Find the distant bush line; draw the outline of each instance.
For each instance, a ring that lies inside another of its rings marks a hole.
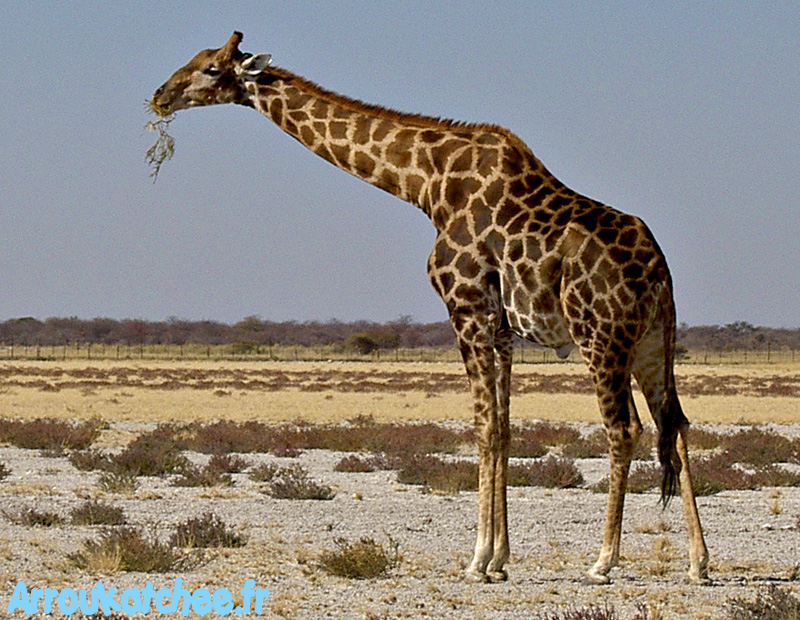
[[[77,357],[128,358],[195,358],[200,357],[219,358],[252,356],[269,359],[317,359],[351,357],[427,361],[427,356],[412,351],[429,350],[432,361],[459,359],[454,336],[449,322],[419,323],[406,316],[384,323],[361,321],[347,323],[339,321],[275,322],[249,316],[233,324],[205,320],[194,321],[172,318],[166,321],[147,321],[139,319],[80,318],[14,318],[0,322],[0,359]],[[700,363],[797,361],[796,351],[800,351],[800,329],[761,328],[742,321],[723,325],[691,327],[683,323],[678,329],[677,358]],[[554,361],[556,356],[544,353],[532,345],[518,341],[517,348],[529,350],[518,361]]]

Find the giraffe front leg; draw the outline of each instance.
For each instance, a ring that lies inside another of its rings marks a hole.
[[[507,580],[508,575],[503,567],[510,555],[510,550],[507,526],[507,509],[506,486],[507,456],[501,455],[494,464],[493,523],[493,544],[491,560],[486,568],[486,576],[489,582],[495,583]]]
[[[495,338],[496,400],[497,405],[496,416],[499,431],[500,453],[494,461],[494,501],[493,505],[494,527],[494,537],[493,556],[487,568],[487,575],[490,581],[495,582],[505,581],[508,576],[503,567],[510,556],[507,511],[507,474],[510,439],[510,424],[509,419],[511,371],[513,347],[511,332],[499,332]]]
[[[473,396],[475,417],[475,434],[479,455],[478,490],[478,522],[474,556],[466,572],[468,578],[483,582],[504,580],[506,576],[502,567],[508,556],[508,543],[506,517],[505,476],[505,465],[507,450],[503,443],[507,433],[502,431],[502,425],[498,419],[497,382],[496,376],[497,372],[494,347],[473,341],[460,343]]]
[[[466,571],[467,578],[479,582],[488,582],[492,578],[487,573],[487,568],[494,555],[494,460],[489,450],[480,445],[479,464],[478,497],[478,521],[475,548],[473,558]]]

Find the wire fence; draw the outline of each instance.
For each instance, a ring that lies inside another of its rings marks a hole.
[[[295,346],[257,345],[249,343],[217,344],[104,344],[75,342],[61,345],[22,345],[10,343],[0,343],[0,361],[134,360],[161,361],[233,361],[252,362],[275,361],[340,361],[426,363],[461,362],[460,352],[454,347],[432,347],[379,349],[366,353],[361,353],[338,346]],[[785,348],[767,348],[763,350],[703,350],[683,352],[677,358],[677,364],[724,365],[741,365],[800,364],[800,355],[797,350]],[[560,359],[553,350],[527,346],[514,349],[514,364],[581,363],[580,354],[574,349],[566,359]]]

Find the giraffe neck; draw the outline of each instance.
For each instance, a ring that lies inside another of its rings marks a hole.
[[[464,125],[429,117],[403,114],[347,98],[328,91],[288,71],[271,67],[269,74],[263,74],[247,84],[249,100],[244,103],[255,108],[312,151],[335,165],[367,182],[419,207],[437,224],[437,205],[445,195],[444,178],[462,170],[466,175],[472,166],[478,144],[484,144],[496,151],[506,130],[490,125]],[[459,156],[467,161],[458,162]]]

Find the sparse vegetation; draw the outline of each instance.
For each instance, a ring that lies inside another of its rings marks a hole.
[[[281,469],[278,465],[270,463],[263,463],[251,469],[248,475],[250,479],[256,482],[271,482],[276,475]]]
[[[128,495],[133,493],[138,487],[138,481],[135,475],[128,472],[103,472],[98,479],[97,486],[105,492],[123,494]]]
[[[331,487],[317,482],[310,478],[307,470],[298,464],[293,466],[280,468],[274,473],[268,485],[267,492],[271,497],[278,499],[309,500],[330,500],[335,497],[335,493]]]
[[[122,525],[126,523],[123,508],[103,502],[94,500],[87,500],[82,504],[74,508],[70,514],[72,525]]]
[[[100,534],[99,538],[85,541],[81,550],[67,555],[68,561],[77,568],[91,572],[109,572],[122,571],[163,573],[187,567],[187,556],[170,545],[161,542],[153,535],[146,535],[142,527],[126,527],[109,529]]]
[[[326,572],[333,575],[353,579],[372,579],[384,576],[399,563],[400,559],[398,544],[390,537],[386,546],[369,537],[363,537],[356,541],[351,541],[341,538],[334,539],[335,550],[326,550],[321,553],[318,560],[320,568]]]
[[[508,484],[512,486],[538,486],[548,488],[574,488],[584,483],[584,478],[571,459],[550,455],[545,458],[521,465],[510,465],[508,471]]]
[[[535,620],[622,620],[616,609],[613,605],[607,603],[603,605],[591,604],[580,607],[569,607],[555,611],[549,612],[541,612],[535,616]],[[637,606],[637,610],[630,620],[656,620],[661,617],[649,611],[646,605],[640,602]]]
[[[729,600],[726,605],[729,620],[795,620],[800,619],[800,599],[785,589],[774,585],[769,585],[758,590],[754,599],[749,599],[737,597]]]
[[[461,459],[449,461],[430,455],[410,455],[399,459],[397,480],[401,483],[423,485],[432,490],[452,494],[462,491],[477,491],[478,481],[478,466],[476,462]],[[570,459],[552,456],[522,465],[510,465],[508,469],[507,480],[509,486],[541,486],[549,488],[569,488],[578,486],[583,483],[583,477]]]
[[[96,420],[92,420],[84,422],[66,422],[61,420],[43,419],[38,419],[27,421],[0,419],[0,441],[9,443],[20,448],[31,449],[49,450],[57,453],[64,450],[79,450],[87,448],[97,437],[102,427],[102,423]]]
[[[379,469],[376,465],[373,458],[354,455],[349,455],[342,458],[334,467],[334,471],[354,473],[362,473],[373,472]]]
[[[191,548],[226,547],[240,547],[246,545],[246,538],[241,534],[235,531],[218,516],[209,512],[198,517],[189,519],[179,524],[175,532],[170,539],[170,545],[178,547]]]
[[[64,518],[57,512],[28,507],[15,512],[4,512],[4,516],[10,521],[15,524],[30,527],[52,527],[64,524]]]
[[[183,487],[199,487],[230,486],[234,484],[231,475],[222,470],[216,468],[210,463],[203,467],[192,465],[183,467],[180,474],[172,480],[172,485]]]

